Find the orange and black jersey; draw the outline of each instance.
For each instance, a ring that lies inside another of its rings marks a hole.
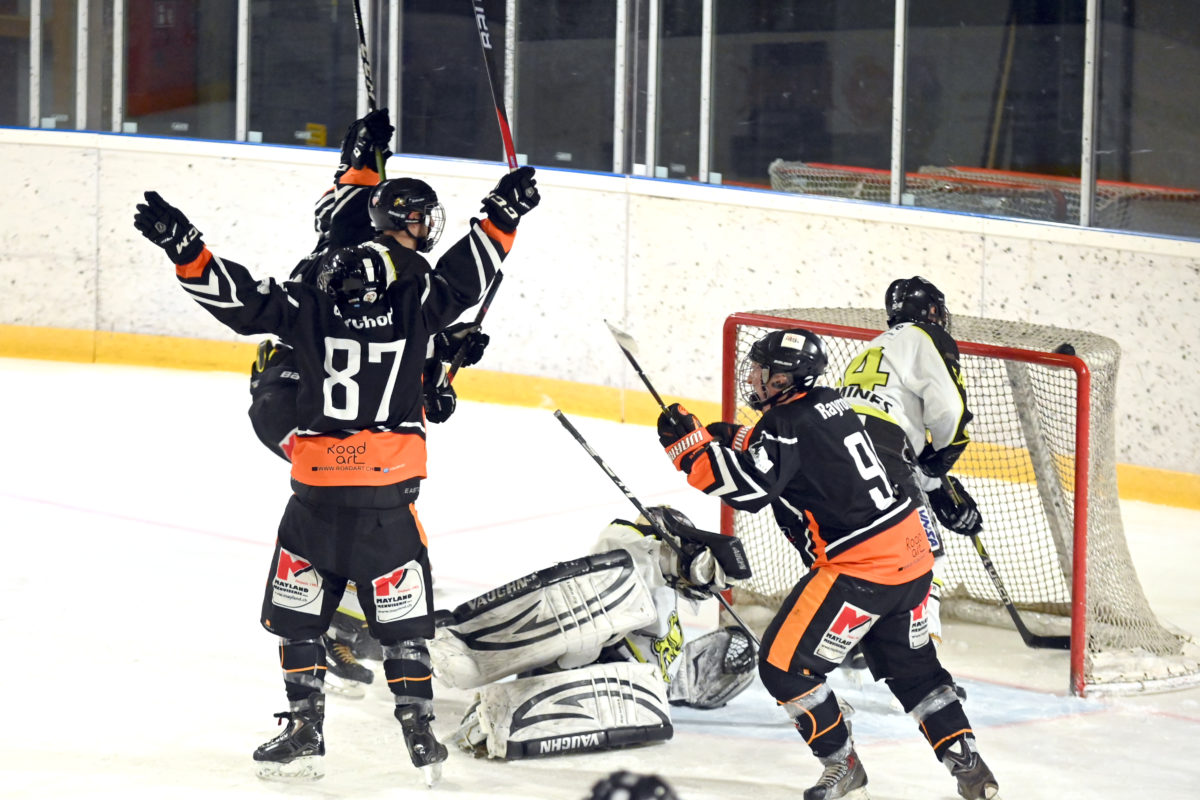
[[[382,299],[361,316],[345,318],[331,297],[304,282],[256,281],[243,266],[220,258],[206,248],[194,262],[176,268],[180,284],[218,320],[239,334],[275,334],[293,346],[300,382],[297,398],[299,430],[291,461],[293,482],[312,487],[381,487],[425,477],[425,438],[422,397],[422,377],[429,337],[479,300],[514,240],[485,221],[473,221],[470,232],[448,250],[432,271],[420,255],[388,239],[387,254],[395,271]]]
[[[932,567],[932,558],[917,511],[918,504],[889,479],[859,418],[835,389],[818,386],[767,410],[748,436],[737,438],[743,449],[735,450],[716,441],[707,444],[689,466],[689,483],[736,509],[755,512],[769,504],[781,529],[800,552],[806,567],[833,565],[846,572],[882,583],[895,584],[911,580]]]

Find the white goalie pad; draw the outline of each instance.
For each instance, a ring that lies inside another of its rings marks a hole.
[[[757,654],[753,643],[744,631],[737,627],[726,627],[685,642],[679,660],[681,664],[670,683],[668,691],[669,702],[673,705],[682,705],[703,709],[719,708],[746,689],[752,683],[757,672]]]
[[[670,739],[673,733],[664,684],[652,665],[621,662],[602,664],[495,684],[481,688],[459,731],[470,729],[477,752],[484,741],[488,757],[508,760],[599,750]]]
[[[452,613],[453,622],[438,628],[429,648],[434,672],[442,683],[454,688],[476,688],[501,678],[555,662],[565,670],[595,661],[602,648],[621,639],[628,632],[654,625],[658,619],[653,598],[629,551],[617,550],[559,564],[517,580],[458,606]]]

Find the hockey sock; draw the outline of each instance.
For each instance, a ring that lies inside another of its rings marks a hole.
[[[409,639],[393,644],[384,644],[383,649],[383,665],[389,689],[393,693],[397,706],[411,704],[431,703],[433,696],[431,676],[431,661],[424,639]]]
[[[932,692],[913,709],[912,714],[939,761],[943,759],[948,748],[961,738],[974,739],[969,721],[953,688],[949,686],[940,686]]]
[[[283,640],[280,645],[280,659],[288,700],[294,702],[305,700],[314,692],[323,692],[324,679],[326,668],[324,647],[318,639]]]

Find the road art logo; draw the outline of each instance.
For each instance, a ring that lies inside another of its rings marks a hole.
[[[320,614],[323,596],[322,579],[314,566],[307,560],[281,547],[275,573],[272,577],[272,603],[276,606],[312,614]]]
[[[410,561],[402,567],[374,579],[373,584],[373,592],[376,615],[379,622],[384,623],[420,616],[426,614],[425,601],[425,589],[422,569],[416,561]]]
[[[845,601],[830,625],[823,634],[821,641],[815,651],[816,655],[840,665],[849,652],[863,637],[880,616],[865,611]]]

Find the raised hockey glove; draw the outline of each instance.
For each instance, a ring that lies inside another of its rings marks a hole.
[[[692,463],[703,447],[713,440],[713,436],[705,429],[698,418],[690,413],[678,403],[673,403],[658,417],[657,426],[659,440],[665,451],[677,469],[688,473]]]
[[[750,426],[745,426],[734,423],[718,422],[707,425],[706,429],[716,442],[731,449],[740,451],[748,449],[750,434],[754,428]]]
[[[976,503],[957,479],[951,476],[946,476],[942,487],[928,491],[930,505],[936,517],[943,526],[956,533],[969,536],[978,534],[982,529],[982,519]]]
[[[451,325],[434,336],[435,356],[443,362],[454,363],[462,351],[462,358],[458,366],[463,367],[472,366],[480,361],[485,349],[490,341],[490,337],[481,331],[475,322],[465,322]]]
[[[137,204],[134,224],[138,231],[153,243],[164,249],[170,259],[177,265],[184,265],[196,260],[204,250],[201,234],[189,221],[181,211],[167,203],[157,192],[148,191],[144,193],[146,203]]]
[[[423,402],[427,421],[434,423],[446,422],[456,409],[457,396],[452,386],[447,382],[445,369],[441,361],[436,358],[427,359],[425,366]]]
[[[481,211],[486,213],[490,221],[498,228],[507,233],[515,231],[520,218],[535,208],[540,202],[540,194],[536,188],[535,171],[533,167],[523,166],[501,178],[494,189],[482,201]]]
[[[377,170],[376,151],[380,152],[385,160],[392,155],[389,147],[392,140],[395,128],[390,122],[388,109],[384,108],[370,112],[366,116],[351,123],[342,142],[340,164],[342,168]]]

